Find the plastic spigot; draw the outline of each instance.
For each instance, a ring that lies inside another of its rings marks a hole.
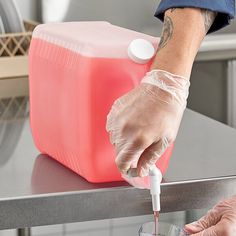
[[[155,166],[155,165],[151,167],[149,172],[150,180],[150,191],[152,198],[152,203],[153,211],[155,212],[160,211],[160,198],[161,190],[160,186],[162,179],[162,174],[160,170]]]

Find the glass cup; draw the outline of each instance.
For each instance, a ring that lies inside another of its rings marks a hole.
[[[161,222],[158,223],[157,231],[157,235],[155,232],[155,226],[154,222],[147,222],[142,225],[139,231],[139,236],[187,236],[188,234],[183,230],[176,226],[172,224]]]

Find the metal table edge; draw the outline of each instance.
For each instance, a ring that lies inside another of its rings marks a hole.
[[[149,190],[139,189],[129,186],[124,187],[119,187],[90,190],[77,191],[48,194],[42,194],[30,196],[25,196],[14,198],[8,198],[0,199],[0,229],[20,228],[44,225],[78,222],[105,219],[133,216],[152,214],[151,199]],[[162,212],[172,212],[193,209],[208,208],[212,206],[220,200],[236,193],[236,176],[222,177],[198,180],[192,180],[169,183],[163,183],[161,186],[161,202]],[[121,205],[121,207],[111,208],[114,205]]]

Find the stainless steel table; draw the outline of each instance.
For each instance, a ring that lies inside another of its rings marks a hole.
[[[40,154],[35,147],[31,135],[28,119],[16,119],[5,122],[5,134],[0,139],[0,229],[17,228],[73,222],[139,215],[151,213],[151,201],[149,191],[135,189],[124,182],[100,184],[91,184],[82,178],[61,165],[49,157]],[[236,130],[235,130],[187,109],[184,117],[176,143],[169,169],[163,181],[161,202],[162,212],[166,212],[209,207],[214,204],[220,199],[236,193]]]

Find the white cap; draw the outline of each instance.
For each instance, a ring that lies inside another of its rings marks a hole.
[[[153,45],[148,41],[144,39],[134,39],[130,44],[128,48],[128,56],[135,62],[140,64],[144,64],[148,62],[154,55],[155,53],[155,49]]]

